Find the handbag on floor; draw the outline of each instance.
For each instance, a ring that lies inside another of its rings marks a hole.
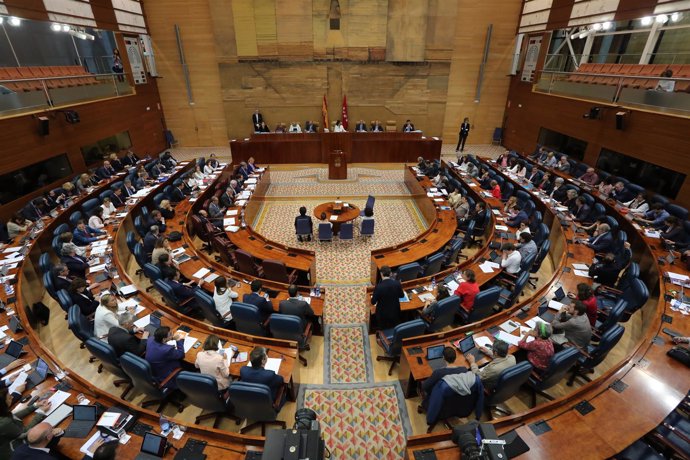
[[[667,355],[676,360],[684,364],[688,367],[690,367],[690,348],[683,346],[675,346],[667,352]]]

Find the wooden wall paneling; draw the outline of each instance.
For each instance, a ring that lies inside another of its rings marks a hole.
[[[258,54],[261,56],[278,56],[276,10],[276,0],[254,0],[254,11]]]
[[[171,0],[164,2],[149,2],[145,4],[149,27],[153,40],[159,74],[162,78],[158,80],[161,97],[165,109],[166,121],[181,146],[214,146],[227,145],[227,126],[223,109],[217,55],[215,44],[214,27],[208,2],[190,2],[183,0]],[[187,61],[194,100],[194,105],[189,104],[174,31],[174,24],[179,25]]]
[[[209,3],[215,41],[218,62],[236,62],[238,53],[237,45],[235,24],[232,0],[211,0]]]
[[[451,61],[453,45],[455,33],[457,8],[457,2],[451,2],[439,0],[428,0],[428,22],[426,30],[425,60],[430,61]]]
[[[344,26],[344,31],[346,42],[346,46],[350,48],[360,48],[364,47],[369,48],[386,47],[387,43],[388,0],[347,0],[344,18],[341,22]],[[341,1],[341,10],[345,2]]]
[[[453,142],[457,137],[459,125],[464,117],[469,117],[473,128],[468,139],[469,144],[483,144],[491,142],[494,128],[502,126],[506,98],[510,81],[507,76],[514,51],[515,32],[521,6],[520,2],[505,0],[499,0],[491,2],[479,2],[461,1],[458,8],[455,34],[448,86],[447,101],[443,130],[443,136],[446,142]],[[493,25],[489,59],[485,70],[480,103],[474,103],[477,79],[485,45],[486,31],[489,24]]]
[[[419,62],[424,60],[425,54],[427,23],[429,0],[388,0],[388,17],[386,51],[386,60],[401,62]]]
[[[684,133],[690,132],[690,119],[637,110],[633,110],[626,118],[626,128],[622,131],[615,129],[615,113],[619,109],[592,102],[571,99],[531,92],[531,85],[520,82],[518,77],[513,77],[506,112],[506,127],[504,143],[508,148],[530,153],[535,147],[541,126],[588,142],[584,160],[590,164],[596,164],[601,148],[605,148],[667,168],[690,176],[690,140]],[[687,178],[678,194],[677,201],[690,208],[690,179]],[[606,108],[602,111],[602,120],[593,120],[586,119],[581,116],[594,105]]]
[[[276,16],[280,19],[276,21],[277,31],[278,53],[281,60],[289,61],[298,60],[311,60],[313,56],[312,8],[313,0],[276,0]]]
[[[258,56],[258,48],[256,36],[256,28],[254,10],[254,0],[232,0],[232,6],[235,34],[235,38],[237,45],[237,53],[239,57]]]
[[[571,14],[575,0],[553,0],[549,15],[547,26],[548,29],[564,28],[567,27]]]
[[[327,51],[327,47],[328,31],[329,27],[328,23],[329,19],[328,18],[330,6],[330,2],[324,1],[312,1],[312,32],[313,54],[315,59],[325,58]]]

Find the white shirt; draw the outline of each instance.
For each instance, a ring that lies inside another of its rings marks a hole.
[[[337,125],[337,123],[334,127],[334,132],[346,132],[345,128],[341,125],[343,124]]]
[[[200,181],[204,179],[204,173],[200,171],[195,171],[193,174],[193,178],[198,181]]]
[[[116,213],[116,209],[112,202],[107,206],[106,206],[102,204],[101,206],[103,209],[103,216],[104,218],[108,218]]]
[[[205,164],[203,172],[205,175],[209,175],[213,173],[214,172],[214,168],[208,163]]]
[[[94,335],[98,338],[104,341],[107,341],[107,335],[111,327],[118,326],[119,324],[116,314],[111,311],[103,305],[99,305],[95,311],[94,322]]]
[[[516,232],[516,239],[519,239],[520,235],[523,233],[531,234],[531,231],[529,227],[525,227],[525,228],[521,230],[519,228]]]
[[[227,288],[223,294],[219,294],[217,290],[214,290],[213,298],[215,303],[216,309],[223,319],[230,320],[232,319],[232,315],[230,313],[230,308],[232,304],[232,299],[238,298],[239,294]]]
[[[293,133],[302,133],[302,130],[299,124],[291,124],[289,127],[288,132]]]
[[[89,226],[95,229],[102,229],[104,226],[103,222],[98,216],[94,215],[89,218],[88,222],[88,226]]]
[[[502,259],[501,263],[501,267],[503,267],[507,273],[512,274],[517,274],[520,270],[521,256],[518,251],[512,251],[506,258]]]

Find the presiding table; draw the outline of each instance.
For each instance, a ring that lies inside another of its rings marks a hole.
[[[318,219],[321,219],[321,215],[325,213],[326,217],[326,221],[332,223],[333,227],[333,233],[335,234],[339,233],[340,225],[344,223],[349,222],[360,216],[360,209],[356,206],[350,203],[344,202],[327,202],[316,206],[313,212],[314,216]]]

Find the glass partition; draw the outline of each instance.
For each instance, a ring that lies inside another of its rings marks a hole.
[[[41,162],[33,164],[11,172],[0,175],[0,204],[5,204],[20,198],[51,183],[72,175],[73,170],[66,154],[62,154]]]

